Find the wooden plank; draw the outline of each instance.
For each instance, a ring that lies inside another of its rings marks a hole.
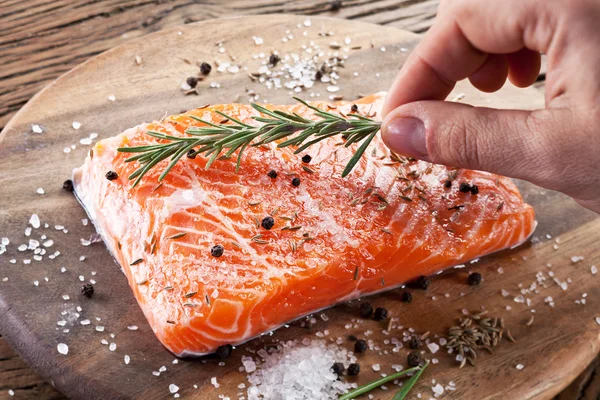
[[[84,0],[63,0],[51,1],[38,0],[24,2],[16,1],[0,3],[0,85],[0,130],[14,113],[39,90],[54,79],[92,56],[140,36],[166,28],[196,21],[228,16],[274,13],[285,13],[332,16],[369,21],[420,32],[428,27],[434,14],[438,0],[428,0],[422,3],[411,0],[344,0],[340,11],[331,11],[331,0],[316,0],[287,2],[271,0],[249,1],[239,0],[224,2],[203,1],[107,0],[94,1]]]

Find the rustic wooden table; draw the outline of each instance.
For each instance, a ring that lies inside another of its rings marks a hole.
[[[284,2],[273,0],[240,0],[218,1],[185,0],[181,1],[159,0],[34,0],[28,1],[0,0],[0,130],[14,114],[23,105],[41,88],[76,65],[105,50],[137,37],[165,28],[201,20],[226,16],[275,13],[286,13],[334,16],[340,18],[354,19],[397,27],[419,33],[426,31],[433,21],[440,0],[301,0]],[[11,398],[8,391],[13,390],[16,398],[29,399],[63,399],[64,397],[27,366],[0,337],[0,399]],[[600,399],[600,359],[598,359],[555,400],[579,399],[584,400]],[[543,91],[543,78],[536,85]]]

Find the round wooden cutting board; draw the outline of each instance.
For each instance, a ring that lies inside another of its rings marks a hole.
[[[208,103],[248,102],[248,90],[260,95],[259,102],[292,103],[289,89],[270,89],[247,75],[258,70],[273,51],[307,57],[301,46],[316,44],[325,52],[348,56],[339,72],[338,95],[351,100],[361,95],[386,90],[419,36],[396,29],[350,21],[323,18],[273,15],[202,22],[145,36],[100,55],[69,72],[39,93],[17,114],[0,135],[0,236],[11,240],[0,258],[0,331],[26,361],[68,396],[83,399],[170,399],[169,384],[177,384],[181,398],[216,399],[220,393],[237,400],[240,383],[248,384],[239,359],[248,349],[286,339],[317,338],[316,332],[330,331],[325,340],[372,330],[371,338],[385,349],[384,339],[401,336],[409,327],[420,333],[429,331],[432,338],[445,334],[463,309],[478,311],[484,308],[492,315],[503,317],[517,342],[502,342],[493,353],[479,355],[476,366],[458,369],[454,356],[442,349],[433,355],[425,348],[426,356],[440,361],[429,367],[409,398],[430,398],[433,379],[445,386],[452,380],[457,388],[443,395],[453,399],[548,399],[565,387],[599,353],[600,327],[595,318],[599,317],[600,277],[591,273],[592,264],[600,265],[600,219],[562,195],[519,182],[526,200],[535,206],[539,225],[532,241],[522,247],[491,256],[461,269],[435,277],[429,291],[414,291],[412,304],[400,303],[398,290],[370,298],[374,306],[386,306],[401,329],[393,329],[389,337],[384,336],[378,323],[366,320],[358,329],[344,327],[358,315],[356,302],[324,311],[328,318],[318,318],[311,331],[294,324],[237,348],[223,367],[216,359],[175,360],[157,341],[138,307],[125,278],[101,242],[87,245],[94,230],[73,195],[62,190],[62,184],[82,162],[92,142],[118,134],[126,128]],[[533,89],[523,90],[508,86],[492,96],[478,92],[468,84],[460,84],[450,99],[462,92],[466,103],[504,108],[542,108],[543,95]],[[357,381],[360,385],[392,370],[391,364],[405,364],[406,349],[396,353],[371,351],[359,357],[363,370]],[[187,77],[198,73],[197,60],[213,63],[213,71],[199,86],[198,95],[185,95],[180,87]],[[327,82],[294,94],[310,100],[310,92],[328,98]],[[466,284],[467,271],[481,271],[485,281],[475,288]],[[79,294],[82,283],[94,281],[96,294],[89,299]],[[217,72],[216,61],[240,65],[240,71]],[[30,240],[38,241],[45,254],[18,248],[30,244]],[[392,399],[391,389],[372,392],[377,399]],[[40,218],[40,226],[27,235],[26,228],[36,224],[34,213]],[[69,345],[66,356],[57,351],[58,343]],[[211,377],[216,377],[221,387],[210,385]],[[372,364],[381,364],[381,372],[372,371]]]

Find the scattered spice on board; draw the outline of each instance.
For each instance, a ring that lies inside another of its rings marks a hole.
[[[363,318],[370,318],[373,313],[373,308],[370,303],[364,302],[366,303],[361,303],[360,308],[360,316]]]
[[[412,294],[408,291],[404,291],[401,296],[401,301],[406,303],[410,303],[412,300]]]
[[[421,357],[419,353],[417,352],[410,352],[407,357],[407,364],[411,367],[416,367],[420,365],[421,361]]]
[[[231,354],[233,350],[233,346],[230,344],[225,344],[227,345],[222,345],[218,347],[215,354],[219,359],[224,360],[230,357]]]
[[[73,192],[74,190],[73,181],[69,179],[64,181],[62,186],[63,190],[67,191],[68,192]]]
[[[472,313],[458,319],[458,324],[449,328],[446,348],[459,352],[456,359],[460,364],[459,368],[463,368],[468,363],[474,366],[477,355],[476,350],[483,349],[492,354],[492,348],[497,346],[505,336],[510,341],[515,342],[509,330],[505,329],[504,322],[502,318],[487,316],[488,311],[483,311],[476,313]]]
[[[480,284],[482,281],[482,276],[481,274],[477,272],[472,272],[474,273],[469,274],[467,281],[468,285],[472,286],[476,286]]]
[[[379,307],[375,309],[374,316],[373,315],[374,320],[379,321],[383,321],[387,319],[388,317],[388,311],[387,309],[382,307]]]
[[[413,288],[423,290],[427,290],[430,284],[430,279],[424,276],[421,276],[408,283],[407,286]]]
[[[365,352],[368,348],[366,341],[362,339],[360,339],[356,341],[354,345],[354,351],[357,353],[361,353]]]
[[[359,374],[360,372],[360,365],[357,363],[351,363],[348,368],[347,372],[349,376],[355,376]]]
[[[202,62],[200,65],[200,71],[202,75],[207,75],[211,73],[212,67],[209,63],[205,62]]]
[[[90,298],[93,296],[94,292],[94,286],[91,284],[86,284],[82,286],[81,291],[82,294],[87,297]]]

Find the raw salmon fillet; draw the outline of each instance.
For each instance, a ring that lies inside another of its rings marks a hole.
[[[259,124],[250,118],[259,114],[247,104],[212,105],[139,126],[97,143],[83,165],[74,171],[75,191],[115,259],[120,263],[135,297],[159,340],[177,356],[210,354],[223,344],[239,344],[311,312],[364,295],[396,287],[418,276],[427,275],[496,251],[519,245],[531,235],[535,226],[533,208],[524,202],[510,179],[484,172],[456,169],[392,155],[377,137],[352,173],[343,179],[341,173],[355,149],[342,147],[340,138],[329,138],[295,156],[291,148],[277,149],[275,145],[247,148],[239,172],[235,173],[235,158],[217,161],[205,171],[206,158],[183,158],[159,185],[158,177],[168,163],[164,160],[144,177],[136,188],[128,177],[139,165],[124,161],[131,154],[116,152],[119,147],[147,145],[160,141],[144,133],[147,129],[182,136],[187,127],[203,125],[189,116],[193,115],[219,124],[224,119],[214,111],[218,110],[250,124]],[[378,116],[385,94],[379,93],[354,102],[362,115]],[[334,112],[349,113],[352,103],[342,102],[334,105],[318,102],[313,105]],[[312,111],[300,104],[289,106],[266,106],[315,118]],[[462,182],[477,186],[478,193],[463,193],[458,189]],[[276,223],[270,231],[260,226],[261,220],[270,215]],[[224,251],[221,257],[211,256],[211,247],[222,244]],[[115,170],[119,178],[109,181],[104,175]],[[300,160],[305,153],[313,157],[308,165]],[[297,188],[290,183],[295,176],[302,181]],[[267,175],[270,170],[278,171],[276,179]],[[444,187],[448,179],[452,187]]]

